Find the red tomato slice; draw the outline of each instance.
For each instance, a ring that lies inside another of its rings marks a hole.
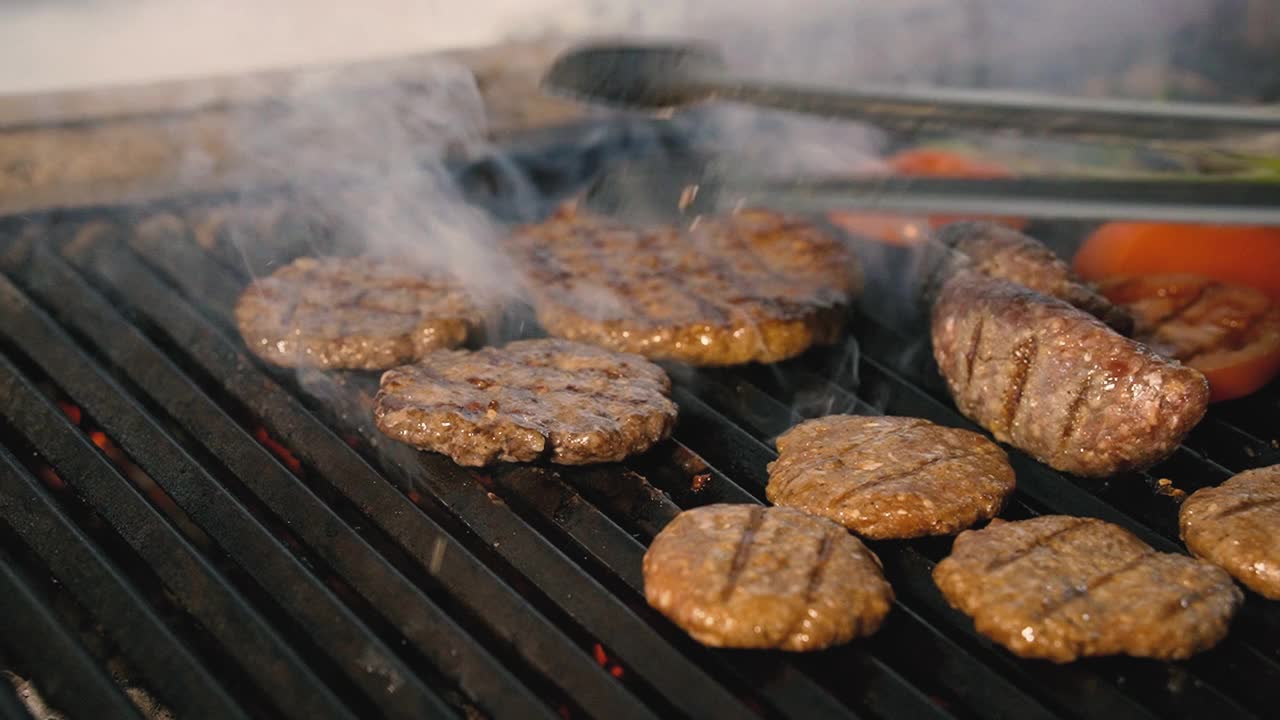
[[[1078,275],[1089,280],[1101,280],[1109,277],[1183,273],[1203,276],[1225,283],[1252,286],[1280,301],[1280,228],[1219,226],[1148,223],[1115,222],[1104,225],[1087,238],[1074,258],[1074,268]]]
[[[1113,277],[1099,283],[1100,291],[1113,302],[1129,308],[1138,324],[1134,335],[1156,350],[1201,371],[1210,382],[1212,402],[1238,398],[1258,390],[1280,374],[1280,304],[1253,287],[1223,283],[1206,277],[1187,275],[1151,275],[1134,277]]]
[[[833,211],[828,216],[832,223],[846,230],[897,245],[915,245],[927,236],[927,230],[961,220],[988,220],[1020,230],[1026,227],[1028,221],[1018,218],[942,216],[916,217],[886,213],[872,213],[849,211]],[[974,178],[990,178],[1011,177],[1012,173],[1002,166],[954,151],[932,148],[919,148],[902,151],[892,156],[886,161],[890,173],[903,176]]]

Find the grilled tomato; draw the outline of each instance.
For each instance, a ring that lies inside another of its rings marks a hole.
[[[1210,382],[1212,402],[1233,399],[1252,393],[1280,374],[1280,304],[1258,289],[1244,285],[1224,283],[1204,276],[1170,274],[1107,278],[1099,283],[1099,289],[1110,300],[1129,309],[1136,319],[1135,336],[1156,351],[1201,371]]]
[[[931,229],[959,220],[985,219],[1021,230],[1027,225],[1026,219],[1014,218],[939,216],[917,217],[887,213],[870,213],[851,211],[833,211],[828,216],[832,223],[848,231],[898,245],[913,245],[923,240]],[[933,148],[916,148],[899,152],[886,160],[887,172],[895,175],[913,177],[940,177],[981,179],[1009,177],[1013,174],[1005,167],[956,151]]]
[[[1225,283],[1251,286],[1269,294],[1273,300],[1280,301],[1280,228],[1219,226],[1156,223],[1112,222],[1102,226],[1087,238],[1074,258],[1074,270],[1084,279],[1098,281],[1109,277],[1184,273],[1199,275]]]

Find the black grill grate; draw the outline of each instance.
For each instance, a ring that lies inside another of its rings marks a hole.
[[[0,236],[0,610],[8,619],[0,650],[56,706],[79,718],[136,715],[116,679],[121,673],[183,717],[746,717],[1263,717],[1280,703],[1280,612],[1253,595],[1225,644],[1184,664],[1108,659],[1058,666],[1019,660],[984,640],[938,594],[929,573],[948,548],[942,540],[875,544],[899,598],[884,628],[872,638],[811,656],[713,651],[689,640],[644,604],[639,564],[646,544],[680,509],[715,502],[761,502],[773,437],[803,417],[835,412],[908,414],[969,428],[910,349],[920,344],[860,317],[851,343],[772,368],[676,373],[681,420],[674,440],[620,465],[586,468],[502,467],[480,474],[385,441],[368,423],[371,376],[284,372],[251,359],[234,332],[229,309],[248,278],[218,244],[198,243],[187,228],[200,211],[175,210],[169,232],[138,232],[139,222],[163,209],[96,210],[4,221]],[[1270,391],[1214,410],[1172,459],[1142,476],[1101,483],[1068,478],[1013,452],[1020,487],[1008,517],[1058,512],[1099,517],[1124,524],[1161,550],[1177,550],[1176,504],[1157,481],[1168,476],[1187,492],[1274,457],[1280,393]],[[253,233],[310,235],[310,226],[286,212],[275,229],[244,225],[240,242],[262,249]],[[1,682],[0,715],[23,717],[21,706]],[[101,629],[87,633],[61,608],[69,602]],[[251,262],[264,267],[283,258],[257,252]],[[273,246],[288,255],[309,249],[300,242]]]

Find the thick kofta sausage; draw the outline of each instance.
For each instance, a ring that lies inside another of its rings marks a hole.
[[[938,231],[936,238],[943,245],[961,254],[961,264],[987,276],[1006,280],[1066,302],[1098,318],[1122,334],[1128,335],[1133,331],[1134,319],[1126,310],[1113,304],[1105,297],[1075,275],[1070,266],[1037,240],[1010,228],[990,222],[976,221],[963,221],[947,225]]]
[[[1064,302],[1014,284],[969,271],[959,271],[943,285],[932,310],[932,339],[935,358],[959,409],[1003,441],[1021,449],[1057,469],[1081,475],[1099,477],[1148,467],[1167,456],[1205,413],[1209,396],[1207,381],[1198,371],[1157,355],[1144,346],[1118,334],[1088,314]]]

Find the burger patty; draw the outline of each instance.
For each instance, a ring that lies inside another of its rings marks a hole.
[[[1239,473],[1218,487],[1200,489],[1184,501],[1180,510],[1179,521],[1182,538],[1192,553],[1223,568],[1249,588],[1269,599],[1280,600],[1280,508],[1280,464]]]
[[[246,347],[264,360],[281,366],[378,370],[413,361],[434,350],[459,346],[480,323],[479,313],[461,287],[446,274],[408,269],[403,264],[371,258],[300,258],[267,277],[256,280],[242,293],[234,312]]]
[[[1119,335],[1093,317],[1065,303],[1002,280],[962,270],[945,283],[931,311],[933,353],[958,408],[1001,440],[1021,449],[1057,469],[1085,476],[1100,477],[1147,467],[1168,456],[1206,412],[1209,394],[1208,384],[1198,371],[1162,357],[1140,344]]]
[[[878,559],[861,542],[830,521],[787,508],[771,508],[742,504],[720,504],[684,511],[659,533],[643,558],[644,590],[649,603],[703,644],[716,647],[773,648],[791,651],[819,650],[876,632],[891,606],[893,591],[884,579]]]
[[[937,232],[936,239],[945,246],[961,254],[959,265],[988,276],[1009,281],[1048,296],[1058,298],[1100,319],[1121,334],[1128,335],[1133,331],[1134,319],[1125,309],[1113,304],[1093,287],[1077,277],[1067,263],[1038,241],[1016,230],[995,223],[979,221],[962,221],[947,225]]]
[[[842,326],[846,308],[861,286],[861,275],[853,255],[837,240],[807,222],[766,211],[746,211],[726,216],[701,218],[688,230],[672,226],[634,227],[567,209],[543,223],[523,228],[510,241],[511,251],[526,277],[529,293],[540,323],[553,335],[658,359],[678,360],[705,367],[777,361],[797,355],[814,344],[834,342]]]
[[[777,438],[779,458],[769,465],[768,500],[778,505],[791,507],[834,520],[866,538],[883,539],[952,534],[997,514],[1015,487],[1015,476],[1003,449],[977,433],[939,426],[917,418],[843,416],[814,419],[795,426]]]
[[[617,461],[648,448],[671,434],[678,409],[668,397],[671,382],[662,369],[642,358],[556,338],[516,341],[500,348],[489,347],[474,351],[437,351],[419,363],[386,371],[375,399],[374,416],[378,428],[393,439],[447,455],[460,465],[483,466],[497,461],[527,462],[545,458],[554,463],[574,465]]]
[[[1244,596],[1222,569],[1184,555],[1159,553],[1123,528],[1100,520],[1062,516],[1044,516],[1024,521],[994,523],[984,530],[962,532],[955,541],[951,555],[937,565],[932,576],[950,604],[973,618],[977,631],[1022,657],[1047,659],[1061,664],[1081,657],[1119,654],[1162,659],[1183,659],[1213,646],[1227,634],[1231,620]]]

